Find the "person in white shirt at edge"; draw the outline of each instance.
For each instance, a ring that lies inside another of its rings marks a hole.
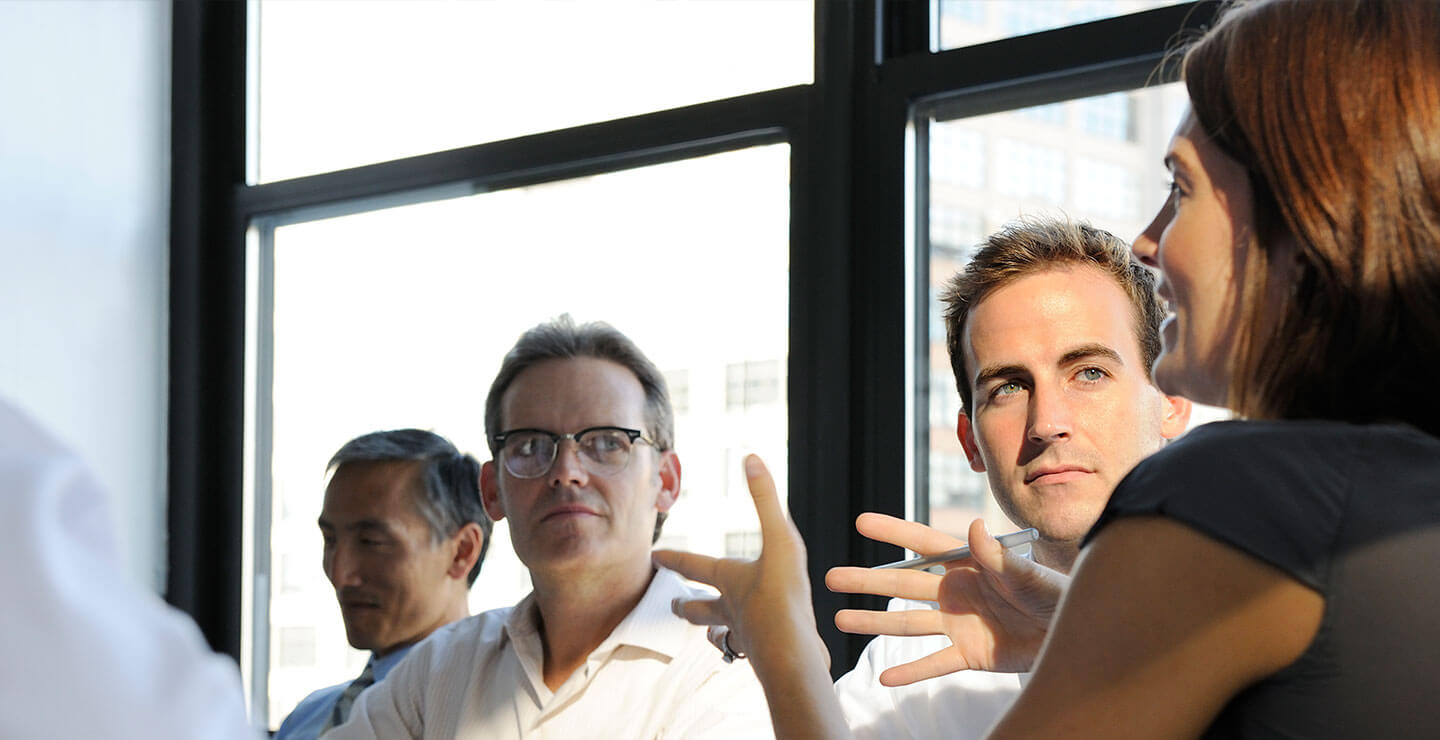
[[[233,661],[211,652],[193,621],[151,593],[134,585],[121,568],[107,497],[77,457],[22,412],[0,400],[0,588],[1,660],[6,668],[0,678],[0,738],[48,739],[103,738],[110,740],[256,740],[259,736],[247,722],[238,669]]]
[[[276,740],[314,740],[324,731],[345,721],[357,696],[386,677],[415,644],[440,627],[469,615],[467,595],[479,572],[488,545],[492,525],[479,502],[479,462],[437,434],[416,428],[367,433],[344,444],[329,461],[330,476],[318,525],[324,542],[323,567],[338,600],[349,645],[372,653],[360,678],[310,693],[286,718],[275,735]]]
[[[362,694],[347,723],[324,736],[329,740],[376,738],[767,737],[772,735],[764,694],[747,662],[725,663],[708,642],[705,631],[673,615],[672,601],[705,595],[672,572],[651,566],[651,547],[680,491],[681,466],[673,447],[673,417],[663,376],[629,339],[605,323],[577,324],[563,316],[525,332],[506,356],[486,400],[486,429],[494,459],[481,468],[483,505],[494,520],[507,520],[516,553],[530,571],[534,591],[514,607],[489,611],[442,628],[412,651],[385,681]]]
[[[1185,430],[1192,407],[1185,399],[1162,394],[1149,377],[1160,348],[1159,326],[1164,314],[1154,294],[1154,277],[1132,257],[1128,245],[1108,232],[1083,224],[1033,217],[1013,224],[990,236],[944,292],[947,345],[962,404],[956,432],[974,471],[986,473],[997,503],[1014,524],[1039,530],[1032,558],[1049,567],[1067,573],[1078,555],[1080,541],[1099,516],[1114,487],[1136,463]],[[942,576],[926,572],[836,567],[826,577],[831,590],[896,596],[885,613],[843,610],[834,618],[840,630],[880,635],[867,646],[855,668],[835,684],[846,724],[856,738],[981,738],[1016,698],[1028,674],[965,671],[952,651],[934,603]],[[871,512],[856,520],[860,533],[928,555],[965,544],[928,527]],[[735,634],[731,644],[744,646],[743,635]]]

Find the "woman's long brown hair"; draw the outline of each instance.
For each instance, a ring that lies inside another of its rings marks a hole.
[[[1232,409],[1253,418],[1320,418],[1360,422],[1402,421],[1440,435],[1440,218],[1440,3],[1427,0],[1263,0],[1229,7],[1217,24],[1187,51],[1182,69],[1196,118],[1214,142],[1248,169],[1255,198],[1256,232],[1238,268],[1241,334],[1229,395]]]

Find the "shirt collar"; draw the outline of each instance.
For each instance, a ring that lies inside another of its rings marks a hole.
[[[696,592],[687,587],[679,575],[667,569],[657,568],[641,600],[591,655],[599,657],[621,646],[633,646],[671,658],[679,654],[686,643],[686,636],[692,625],[672,613],[671,604],[675,598],[697,596]],[[523,599],[510,614],[505,627],[510,639],[517,642],[539,641],[538,628],[538,613],[533,592]]]
[[[388,653],[382,657],[378,657],[372,652],[369,662],[375,682],[382,680],[394,666],[398,664],[403,658],[415,645],[411,644],[397,649]]]
[[[642,648],[672,658],[680,653],[686,642],[686,635],[693,627],[672,612],[671,604],[675,598],[694,596],[679,575],[669,570],[658,568],[645,594],[635,608],[615,629],[597,651],[627,645]]]

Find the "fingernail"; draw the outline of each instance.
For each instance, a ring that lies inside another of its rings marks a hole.
[[[764,466],[760,459],[757,455],[752,454],[746,456],[744,463],[745,471],[748,478],[753,478],[758,477],[764,473]]]
[[[681,601],[679,597],[672,599],[671,604],[671,610],[676,616],[680,616],[680,603]]]

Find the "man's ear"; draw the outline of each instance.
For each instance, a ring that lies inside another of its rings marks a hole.
[[[490,517],[492,521],[500,521],[505,516],[498,490],[498,478],[499,472],[494,460],[482,464],[479,481],[481,501],[486,512]]]
[[[467,580],[469,573],[479,558],[481,553],[485,535],[478,524],[474,522],[468,522],[458,530],[450,539],[452,549],[451,560],[446,572],[449,577],[457,579],[463,582]]]
[[[1192,411],[1192,404],[1188,399],[1178,396],[1162,395],[1162,405],[1164,412],[1161,430],[1162,437],[1168,440],[1173,439],[1181,434],[1187,429]]]
[[[673,451],[665,451],[660,453],[660,458],[658,462],[658,473],[661,485],[657,494],[656,505],[657,511],[666,512],[674,505],[680,493],[681,477],[681,465],[677,454]]]
[[[975,472],[986,472],[984,461],[979,452],[971,421],[966,412],[962,410],[958,413],[957,428],[957,436],[969,462],[971,469]]]

